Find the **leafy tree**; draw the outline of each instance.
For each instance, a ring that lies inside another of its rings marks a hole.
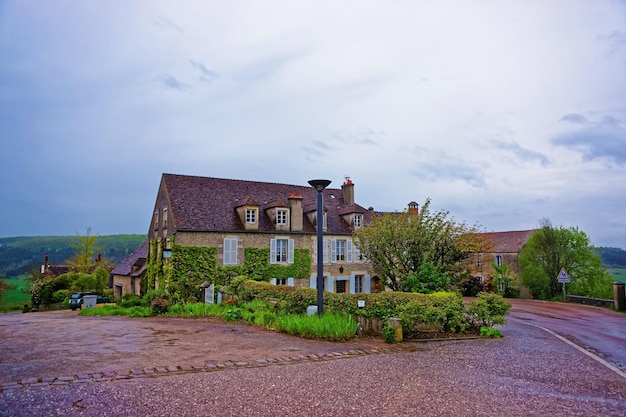
[[[548,219],[541,219],[540,228],[529,240],[520,253],[519,260],[521,272],[522,284],[527,287],[534,298],[549,299],[558,296],[561,291],[561,285],[558,281],[558,275],[561,269],[565,267],[573,282],[580,279],[593,281],[600,280],[606,275],[606,270],[602,265],[601,259],[595,254],[595,250],[586,234],[577,228],[554,227]]]
[[[77,234],[78,242],[70,245],[75,252],[75,254],[70,258],[66,262],[73,272],[77,272],[90,274],[98,267],[103,267],[111,270],[111,264],[108,260],[104,259],[97,260],[97,256],[104,248],[104,246],[98,246],[98,236],[94,235],[91,235],[91,229],[90,227],[86,229],[86,234],[84,235]]]
[[[406,211],[401,213],[389,213],[374,217],[368,225],[355,232],[355,243],[374,268],[386,281],[387,286],[395,291],[411,291],[431,284],[436,275],[438,285],[459,284],[464,271],[461,261],[469,257],[472,253],[485,252],[488,244],[475,226],[471,227],[464,223],[458,223],[449,217],[449,212],[443,210],[434,213],[429,210],[430,200],[428,198],[417,215]]]
[[[492,266],[496,273],[495,280],[494,278],[492,285],[496,288],[493,288],[497,293],[503,297],[516,297],[520,294],[516,284],[515,279],[511,276],[511,272],[509,267],[505,262],[500,266],[492,262]]]

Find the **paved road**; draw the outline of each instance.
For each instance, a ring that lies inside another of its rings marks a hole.
[[[510,300],[512,304],[510,319],[521,321],[546,328],[570,340],[605,359],[626,372],[626,314],[615,312],[605,308],[566,303],[547,302],[531,300],[516,300]]]
[[[503,329],[505,337],[500,339],[435,342],[410,344],[414,349],[390,353],[373,353],[333,358],[312,358],[280,365],[262,362],[255,366],[230,367],[197,371],[131,376],[124,379],[66,384],[54,386],[8,389],[0,393],[0,415],[7,417],[43,415],[48,416],[301,416],[507,416],[511,417],[532,416],[596,416],[623,417],[626,409],[626,379],[541,329],[513,320]]]

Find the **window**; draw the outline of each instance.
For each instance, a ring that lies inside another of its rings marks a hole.
[[[157,209],[154,214],[154,230],[158,230],[159,224],[159,212]]]
[[[354,246],[354,260],[355,262],[359,262],[363,261],[363,256],[361,253],[359,248],[355,245]]]
[[[503,262],[502,261],[502,256],[500,255],[496,255],[495,259],[495,263],[497,267],[501,267]]]
[[[346,291],[346,281],[344,280],[340,280],[342,281],[336,281],[336,293],[345,293]]]
[[[224,238],[223,255],[223,265],[234,265],[238,264],[237,254],[238,256],[237,247],[237,238]]]
[[[478,270],[482,269],[482,263],[480,259],[481,258],[477,259],[476,265],[477,269],[480,269]]]
[[[168,206],[164,206],[163,211],[163,228],[166,229],[167,227],[168,210]]]
[[[346,259],[346,241],[342,240],[337,240],[336,243],[336,253],[335,260],[338,261],[345,261]]]
[[[277,225],[286,226],[287,224],[287,210],[285,209],[279,209],[277,210],[276,223]]]
[[[354,217],[354,227],[357,228],[361,227],[362,225],[362,215],[360,214],[355,214]]]
[[[331,240],[331,262],[352,262],[352,240]]]
[[[355,281],[354,279],[355,285],[355,293],[362,293],[363,291],[363,279],[364,279],[363,275],[355,275]]]
[[[256,222],[256,218],[257,210],[255,209],[246,209],[246,223],[253,224],[257,223]]]
[[[291,278],[272,278],[270,279],[270,283],[274,285],[280,285],[289,286],[293,287],[295,283],[293,277],[289,277]]]
[[[294,239],[279,239],[271,239],[270,244],[270,263],[274,264],[281,263],[288,263],[292,264],[294,257]]]

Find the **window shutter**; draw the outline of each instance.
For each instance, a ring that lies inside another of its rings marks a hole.
[[[289,239],[288,242],[288,262],[289,264],[293,264],[294,262],[294,239]]]
[[[276,278],[272,278],[271,277],[270,282],[272,285],[276,285],[277,283],[277,282]]]
[[[348,262],[352,262],[352,242],[349,238],[346,242],[346,261]]]
[[[331,241],[331,263],[335,263],[336,261],[336,241],[337,240],[333,239]]]
[[[359,262],[360,260],[360,250],[355,244],[354,246],[354,262]]]
[[[324,239],[323,242],[323,261],[324,263],[328,263],[329,262],[328,257],[328,243],[327,239]]]
[[[288,279],[287,277],[287,286],[293,287],[295,284],[294,279],[293,277],[289,277]]]
[[[276,239],[271,239],[270,242],[270,264],[275,264],[276,262]]]
[[[363,281],[364,287],[364,292],[367,293],[371,293],[371,281],[369,273],[364,276],[364,283]]]

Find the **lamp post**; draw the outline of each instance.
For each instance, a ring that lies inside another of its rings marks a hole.
[[[323,269],[323,199],[322,192],[331,182],[330,180],[316,179],[307,182],[317,191],[317,218],[316,222],[317,240],[317,304],[318,316],[323,315],[323,292],[324,288]]]

